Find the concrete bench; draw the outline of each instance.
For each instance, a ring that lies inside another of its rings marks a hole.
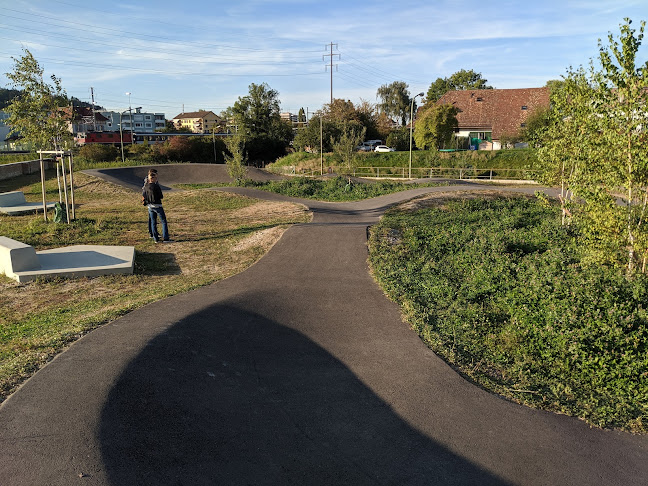
[[[63,277],[67,278],[76,277],[92,277],[113,274],[133,274],[135,249],[131,246],[79,245],[36,252],[33,247],[7,237],[0,236],[0,272],[19,282],[27,282],[40,277],[50,278]]]
[[[32,213],[42,210],[42,202],[36,203],[31,203],[26,201],[23,191],[11,191],[13,192],[0,193],[0,212],[11,215],[16,215]],[[46,207],[50,209],[54,207],[55,203],[51,202],[52,203],[46,203]]]
[[[0,236],[0,271],[13,279],[16,272],[28,271],[40,269],[40,263],[38,257],[34,248],[21,242],[2,236]]]

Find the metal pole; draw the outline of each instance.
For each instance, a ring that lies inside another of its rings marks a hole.
[[[44,163],[42,151],[39,151],[40,157],[41,182],[42,190],[42,198],[43,206],[44,220],[47,221],[47,210],[46,199],[45,184],[44,182],[45,178]]]
[[[322,117],[320,113],[320,153],[321,171],[321,175],[323,175],[323,132]]]
[[[119,123],[120,129],[120,137],[121,153],[122,163],[123,165],[125,161],[124,156],[123,137],[122,124],[122,112],[120,112],[120,125]]]
[[[409,178],[411,179],[412,157],[412,149],[413,127],[413,108],[414,100],[416,97],[415,95],[412,99],[411,103],[410,124],[410,135],[409,156]]]

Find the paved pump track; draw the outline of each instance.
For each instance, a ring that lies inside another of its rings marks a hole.
[[[267,255],[245,272],[217,283],[143,307],[85,336],[32,377],[0,407],[0,484],[5,485],[176,485],[282,484],[476,485],[645,485],[648,481],[648,437],[591,428],[575,418],[530,409],[502,399],[468,383],[429,350],[401,319],[398,307],[387,299],[367,270],[366,231],[390,204],[429,192],[450,190],[443,187],[412,190],[356,203],[323,203],[303,200],[314,212],[313,222],[291,227]],[[235,188],[226,190],[269,199],[286,199],[274,194]],[[472,189],[476,186],[458,185],[453,190]]]

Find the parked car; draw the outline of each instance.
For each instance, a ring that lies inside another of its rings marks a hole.
[[[363,144],[355,148],[359,151],[368,152],[373,150],[373,147],[369,145]]]
[[[394,152],[395,150],[396,149],[383,145],[379,145],[375,147],[374,151],[377,152]]]

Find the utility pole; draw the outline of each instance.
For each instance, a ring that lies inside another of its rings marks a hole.
[[[337,47],[339,45],[331,43],[326,46],[330,48],[330,54],[323,55],[323,59],[329,56],[330,80],[330,91],[331,89],[330,99],[331,105],[333,102],[333,59],[336,55],[338,60],[341,59],[340,54],[333,54],[333,46]],[[337,70],[337,63],[335,66]]]
[[[96,131],[96,118],[95,109],[94,96],[93,87],[90,87],[91,91],[92,112],[93,118],[93,131],[97,132]]]

